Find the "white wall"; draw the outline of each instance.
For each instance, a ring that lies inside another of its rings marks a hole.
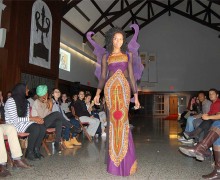
[[[143,89],[147,91],[170,91],[170,86],[174,87],[173,91],[188,91],[207,90],[213,87],[220,89],[220,73],[219,69],[220,61],[220,38],[217,37],[220,33],[177,14],[173,13],[170,17],[166,14],[157,19],[142,29],[139,34],[140,52],[155,53],[157,57],[158,81],[155,85],[155,87],[144,87]],[[147,68],[146,68],[144,74],[147,74]]]
[[[142,90],[149,91],[190,91],[207,90],[212,87],[220,89],[220,75],[219,77],[220,71],[218,71],[220,63],[220,40],[218,36],[220,33],[198,23],[174,13],[170,17],[166,14],[157,19],[142,29],[139,34],[140,52],[156,53],[157,65],[158,83],[153,87],[144,86]],[[70,81],[78,81],[86,85],[89,80],[91,82],[91,86],[97,87],[97,81],[94,75],[94,65],[85,61],[78,55],[72,52],[71,73],[68,73],[62,70],[59,71],[59,78]],[[82,45],[83,39],[75,32],[64,23],[62,23],[61,34],[61,42],[71,47],[77,48],[82,50]],[[85,47],[85,52],[91,54],[91,50],[87,44]],[[146,68],[144,74],[147,75]],[[174,89],[169,89],[172,85]],[[143,79],[147,79],[145,76]]]
[[[97,85],[97,81],[94,74],[95,68],[95,62],[91,61],[84,57],[79,53],[75,52],[76,49],[83,52],[82,46],[83,38],[77,33],[64,23],[62,21],[61,26],[61,43],[62,43],[66,45],[61,45],[61,48],[71,53],[71,63],[70,72],[63,70],[59,69],[59,78],[62,79],[73,82],[79,82],[84,85],[85,85],[89,82],[92,87],[96,87]],[[86,54],[91,54],[92,52],[88,45],[85,45],[85,49],[84,52],[88,53]]]

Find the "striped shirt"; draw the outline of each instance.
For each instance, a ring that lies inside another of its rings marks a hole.
[[[25,117],[18,117],[16,104],[13,98],[12,97],[8,99],[5,104],[5,120],[7,124],[11,124],[14,125],[18,133],[19,132],[25,132],[28,127],[33,123],[35,122],[30,122],[29,117],[29,106],[28,104],[27,116]]]

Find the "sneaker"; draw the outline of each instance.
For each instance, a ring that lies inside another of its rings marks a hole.
[[[184,136],[180,136],[178,139],[178,141],[183,141],[187,140]]]
[[[77,146],[81,146],[82,144],[80,141],[79,143],[75,137],[73,138],[71,138],[70,141],[71,144]],[[73,146],[73,148],[74,148],[74,147]]]
[[[54,145],[56,151],[60,154],[61,154],[61,143],[59,142],[55,142]]]
[[[64,142],[64,146],[65,145],[67,149],[73,149],[74,148],[70,140],[68,141],[65,140]]]
[[[189,136],[190,132],[185,132],[187,131],[183,132],[185,138],[188,139],[190,138],[190,134]]]
[[[189,144],[193,145],[194,144],[194,140],[192,139],[187,140],[181,141],[181,143],[185,144]]]
[[[106,137],[106,133],[104,131],[101,136],[104,137]]]

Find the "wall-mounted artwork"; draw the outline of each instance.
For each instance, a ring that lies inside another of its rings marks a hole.
[[[52,32],[52,18],[50,10],[46,3],[41,0],[36,0],[33,5],[32,10],[31,31],[30,42],[30,46],[29,63],[49,69],[50,69],[51,63],[51,52]]]
[[[68,52],[62,49],[60,49],[60,59],[59,68],[63,70],[70,71],[70,66],[71,58],[71,54]]]

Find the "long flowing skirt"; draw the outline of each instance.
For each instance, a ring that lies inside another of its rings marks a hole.
[[[130,87],[128,82],[121,70],[117,70],[108,80],[105,85],[104,93],[109,114],[109,136],[108,153],[107,168],[107,172],[114,175],[121,176],[128,176],[136,172],[137,167],[137,163],[135,155],[135,150],[132,135],[129,126],[128,113],[130,101]]]

